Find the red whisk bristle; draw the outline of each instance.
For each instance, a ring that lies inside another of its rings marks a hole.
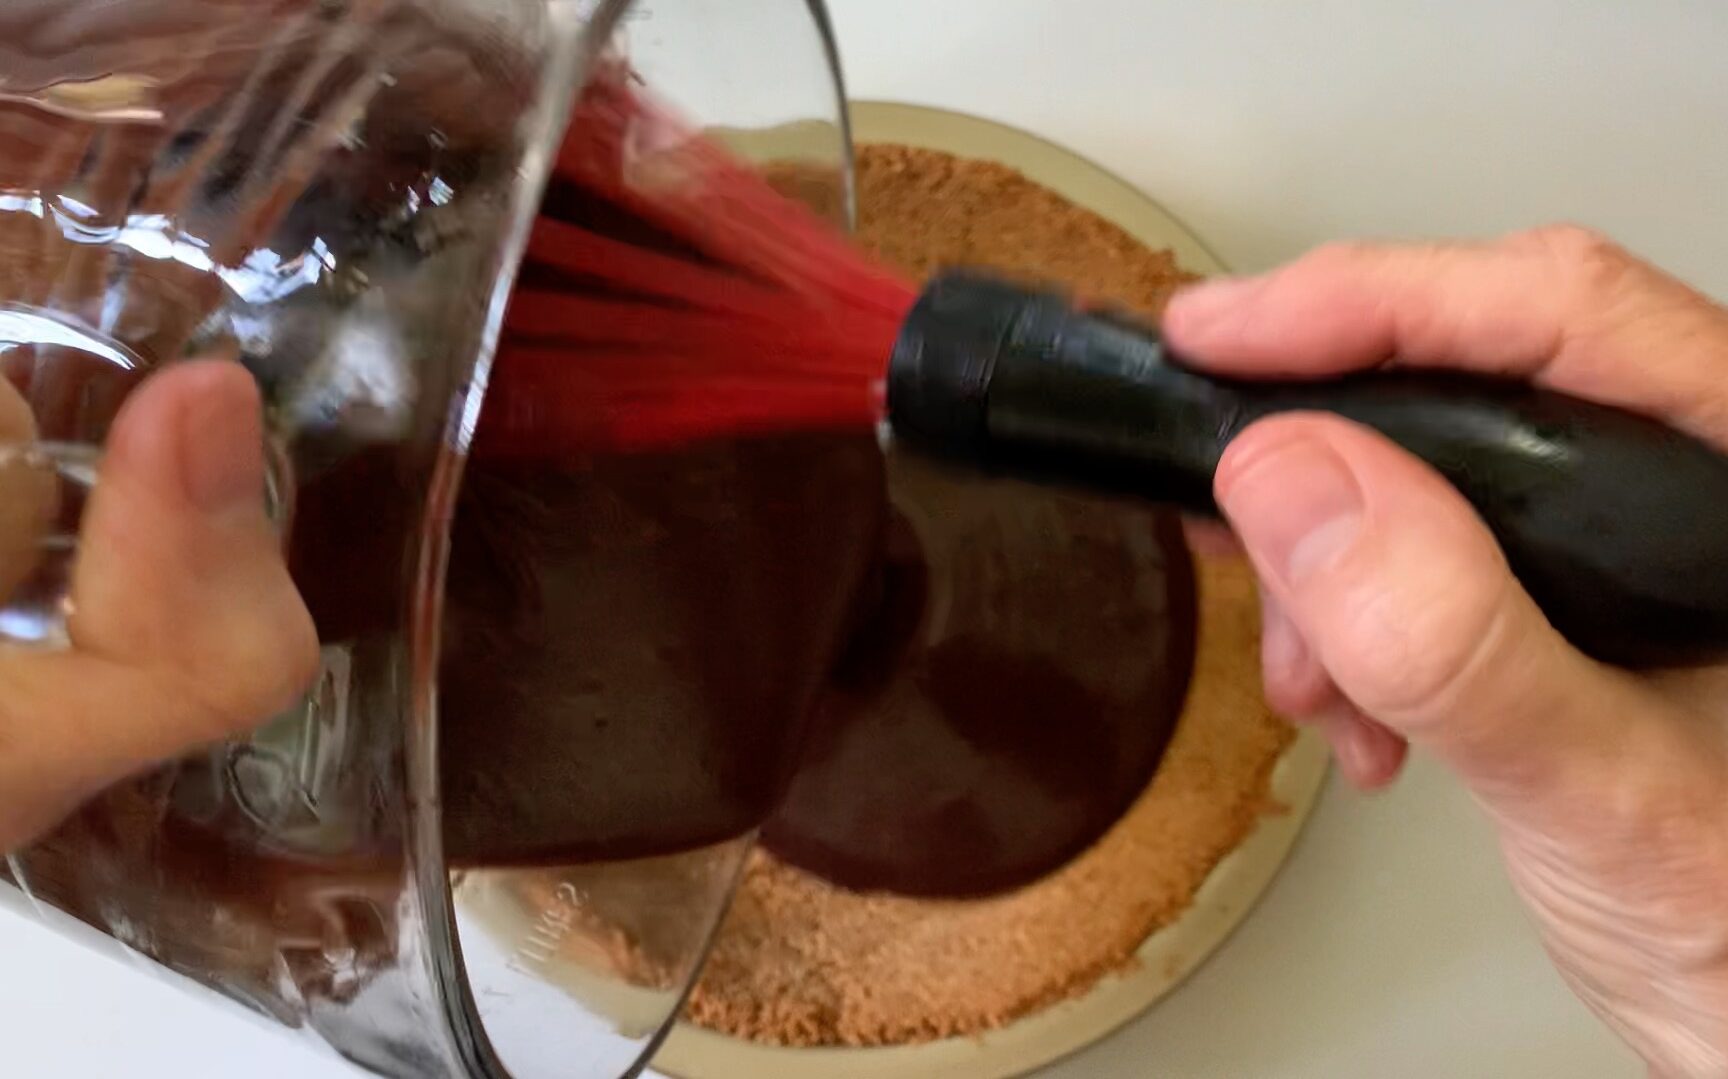
[[[884,374],[896,336],[915,299],[912,287],[857,253],[839,232],[651,99],[619,65],[594,78],[576,106],[510,310],[474,447],[479,456],[535,457],[654,450],[700,440],[817,430],[870,430],[882,416]]]

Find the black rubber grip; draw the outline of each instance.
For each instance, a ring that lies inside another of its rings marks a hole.
[[[1517,382],[1439,372],[1389,371],[1311,382],[1226,381],[1198,373],[1168,355],[1155,329],[1116,315],[1081,312],[1060,295],[1020,290],[988,278],[951,274],[933,281],[907,321],[890,366],[888,409],[898,439],[978,468],[1180,505],[1191,512],[1216,514],[1211,481],[1226,444],[1255,419],[1288,411],[1326,411],[1364,423],[1431,464],[1463,493],[1494,532],[1514,571],[1553,624],[1579,648],[1598,659],[1634,668],[1687,665],[1728,657],[1728,455],[1650,418]]]

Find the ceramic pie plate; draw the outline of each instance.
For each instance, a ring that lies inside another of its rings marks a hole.
[[[1048,1008],[984,1036],[886,1048],[784,1048],[760,1045],[681,1023],[655,1058],[654,1071],[680,1079],[1006,1079],[1027,1074],[1094,1043],[1151,1007],[1207,960],[1249,915],[1288,857],[1314,805],[1329,764],[1323,740],[1303,730],[1275,765],[1270,784],[1272,800],[1287,811],[1264,815],[1250,835],[1212,870],[1189,909],[1177,920],[1150,936],[1138,950],[1132,969],[1105,979],[1082,997]],[[853,136],[857,141],[898,143],[1000,162],[1111,220],[1152,248],[1171,248],[1181,266],[1205,274],[1221,273],[1225,268],[1197,237],[1148,196],[1106,171],[1037,136],[968,115],[913,105],[865,102],[852,105]]]

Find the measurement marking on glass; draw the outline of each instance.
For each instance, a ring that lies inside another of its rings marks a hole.
[[[554,888],[552,904],[543,909],[516,949],[509,966],[520,973],[529,973],[522,963],[541,967],[553,958],[574,924],[582,902],[581,892],[572,884],[565,882]]]

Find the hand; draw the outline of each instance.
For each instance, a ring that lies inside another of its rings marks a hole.
[[[1411,743],[1450,765],[1494,817],[1516,887],[1537,916],[1549,951],[1571,986],[1663,1075],[1728,1076],[1728,666],[1639,677],[1589,661],[1558,636],[1515,580],[1482,521],[1440,476],[1375,433],[1339,419],[1305,414],[1262,420],[1233,441],[1217,472],[1215,496],[1261,577],[1266,601],[1263,658],[1266,692],[1274,707],[1325,732],[1347,776],[1366,788],[1391,781]],[[1483,245],[1331,246],[1267,276],[1202,284],[1175,297],[1164,325],[1174,349],[1197,362],[1236,376],[1324,376],[1378,365],[1445,366],[1513,376],[1657,416],[1728,451],[1728,311],[1587,231],[1554,227]]]
[[[292,703],[311,678],[319,656],[313,625],[284,567],[278,536],[265,515],[261,411],[254,380],[237,363],[198,362],[176,365],[146,380],[124,405],[108,438],[97,484],[84,516],[72,593],[71,649],[57,653],[0,648],[0,853],[30,840],[106,785],[198,746],[251,728]],[[42,526],[41,487],[16,474],[0,477],[0,577],[17,581],[21,558]],[[8,383],[0,379],[0,443],[27,443],[35,432],[28,408]]]

